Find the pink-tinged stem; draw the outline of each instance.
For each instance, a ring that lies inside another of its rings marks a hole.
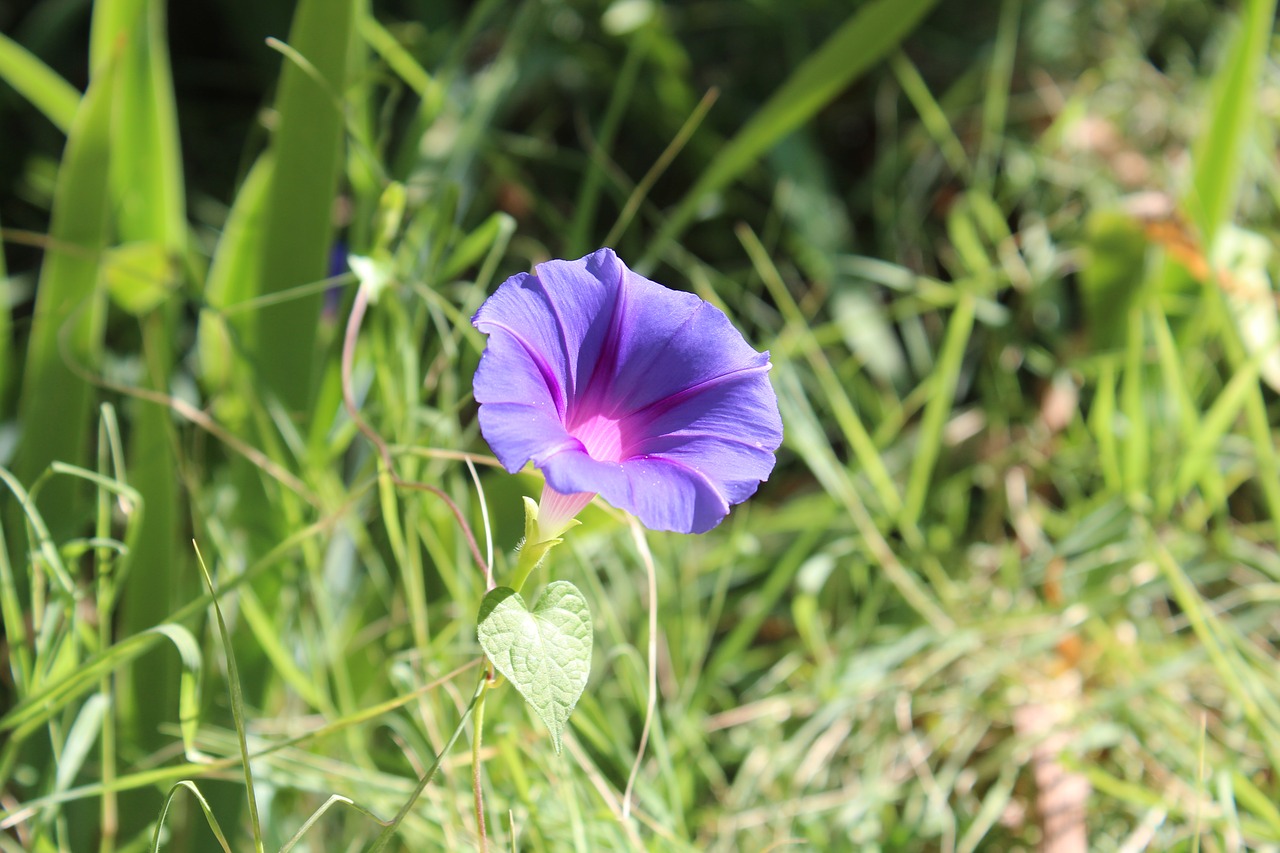
[[[341,361],[341,381],[344,405],[349,416],[358,428],[376,447],[386,469],[394,484],[403,488],[428,491],[440,498],[452,512],[465,538],[473,558],[482,574],[488,577],[489,569],[485,560],[481,555],[474,536],[460,508],[442,489],[427,483],[403,480],[398,476],[390,450],[386,442],[361,416],[355,401],[351,382],[356,344],[362,322],[369,303],[368,290],[361,285],[357,291],[345,332]]]

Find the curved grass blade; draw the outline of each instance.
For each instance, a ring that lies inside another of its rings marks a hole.
[[[107,791],[122,792],[174,782],[184,776],[215,772],[233,768],[243,760],[237,756],[233,758],[202,758],[199,762],[191,761],[184,764],[148,769],[120,776],[109,786],[99,782],[72,789],[62,794],[42,796],[27,802],[10,812],[0,808],[0,832],[20,823],[36,811],[47,806],[100,796]],[[438,688],[464,672],[476,668],[481,661],[477,658],[432,681],[395,698],[352,714],[300,735],[274,743],[254,753],[251,758],[261,759],[290,747],[337,733],[377,718],[417,701],[425,694]]]
[[[289,853],[299,842],[302,838],[331,807],[340,804],[345,805],[385,827],[390,823],[379,818],[370,811],[358,805],[350,799],[342,795],[334,794],[312,814],[293,837],[280,849],[280,853]]]
[[[173,785],[167,794],[159,817],[156,823],[151,846],[152,853],[159,853],[160,847],[160,836],[170,807],[174,797],[178,792],[180,788],[190,791],[200,805],[210,829],[219,843],[224,853],[233,853],[221,828],[208,803],[193,781],[183,780]]]
[[[2,525],[0,525],[0,617],[3,621],[9,647],[9,672],[16,695],[21,696],[29,688],[33,672],[32,650],[29,644],[29,637],[24,615],[24,608],[18,593],[9,556],[8,546]]]
[[[384,828],[369,849],[367,853],[380,853],[390,841],[403,821],[437,772],[444,757],[452,748],[461,734],[487,684],[487,678],[482,675],[468,705],[448,741],[419,781],[412,793],[392,820],[383,824]]]
[[[73,596],[77,593],[75,583],[64,565],[59,551],[31,495],[11,472],[0,467],[0,481],[6,485],[16,498],[36,539],[35,548],[65,593]]]

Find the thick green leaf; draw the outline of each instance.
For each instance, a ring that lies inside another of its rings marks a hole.
[[[288,43],[310,65],[305,69],[289,59],[285,59],[275,106],[277,121],[271,147],[275,165],[266,204],[257,294],[275,293],[325,278],[332,230],[331,215],[341,169],[345,129],[338,103],[346,87],[348,54],[355,23],[354,0],[299,0]],[[312,293],[262,308],[247,344],[259,373],[292,411],[305,410],[310,400],[317,359],[313,350],[321,306],[321,293]],[[276,334],[278,329],[289,329],[289,335]]]
[[[73,120],[56,182],[49,237],[55,249],[46,255],[39,278],[20,401],[23,437],[16,463],[18,477],[29,484],[55,459],[82,466],[87,461],[88,433],[91,422],[92,387],[67,364],[70,358],[83,368],[94,369],[101,358],[107,299],[97,288],[99,257],[108,240],[108,184],[113,90],[116,76],[113,66],[95,76]],[[58,536],[73,528],[79,516],[75,483],[65,478],[52,482],[41,496],[41,504],[54,509]]]
[[[185,192],[175,96],[169,58],[164,0],[95,0],[89,49],[92,68],[101,68],[113,55],[119,63],[117,91],[112,103],[110,193],[118,246],[107,251],[101,269],[106,288],[115,304],[139,318],[142,338],[140,386],[160,394],[168,394],[178,349],[181,306],[168,298],[181,287],[188,235]],[[178,446],[169,409],[152,401],[134,400],[130,408],[128,480],[141,494],[146,509],[130,553],[130,570],[121,592],[120,617],[125,630],[133,634],[165,621],[175,604],[194,592],[190,573],[178,570],[181,512],[174,448]],[[167,739],[160,729],[183,690],[163,654],[154,652],[136,661],[127,673],[120,698],[121,721],[148,751],[160,748]],[[141,829],[142,811],[136,802],[125,808],[123,828],[130,833]]]
[[[522,597],[509,587],[499,587],[488,593],[482,603],[478,620],[478,634],[480,645],[495,667],[512,683],[547,726],[557,753],[561,751],[563,730],[585,687],[590,669],[593,636],[591,618],[585,599],[574,585],[563,580],[550,583],[531,612]]]
[[[112,149],[123,153],[110,161],[113,208],[121,243],[156,239],[175,255],[185,252],[187,236],[186,202],[177,119],[177,110],[169,61],[163,0],[102,0],[94,4],[90,63],[96,70],[112,59],[118,62],[118,90],[113,100]]]

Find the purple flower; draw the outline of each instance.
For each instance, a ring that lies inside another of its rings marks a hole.
[[[719,524],[732,505],[747,499],[772,470],[783,432],[776,397],[768,379],[769,355],[752,350],[722,311],[693,295],[668,289],[630,271],[609,248],[575,261],[552,260],[507,280],[481,307],[471,322],[490,337],[473,381],[482,433],[505,468],[514,474],[531,459],[547,478],[539,518],[543,538],[556,537],[596,492],[652,529],[701,533]]]

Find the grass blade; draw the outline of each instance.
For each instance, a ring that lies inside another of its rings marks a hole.
[[[101,731],[110,700],[106,695],[100,693],[92,695],[80,709],[64,743],[62,752],[58,759],[54,789],[55,793],[61,793],[69,789],[80,771],[88,754]]]
[[[252,299],[256,294],[254,288],[264,246],[263,227],[267,202],[272,185],[273,159],[266,153],[256,160],[238,191],[216,248],[206,281],[204,296],[208,306],[200,313],[197,335],[197,353],[201,378],[213,389],[223,390],[231,384],[236,356],[236,342],[246,337],[246,317],[230,320],[220,310]]]
[[[219,635],[226,659],[230,702],[241,754],[251,826],[257,853],[263,853],[264,847],[245,729],[243,694],[230,636],[217,598],[218,594],[208,570],[197,547],[196,554],[202,576],[211,597]]]
[[[331,807],[340,804],[345,805],[380,824],[386,826],[387,822],[380,819],[370,811],[358,805],[349,798],[334,794],[312,814],[289,841],[281,847],[280,853],[288,853],[300,842],[302,838]]]
[[[354,0],[300,0],[288,42],[328,83],[328,91],[294,62],[284,61],[276,103],[277,125],[270,149],[275,164],[265,208],[261,264],[254,295],[272,293],[326,277],[332,228],[331,213],[341,171],[344,133],[343,116],[334,108],[334,95],[340,97],[346,88],[348,53],[355,24]],[[246,344],[261,375],[291,411],[305,410],[310,402],[313,377],[315,336],[322,296],[316,293],[262,309],[257,318],[256,330]],[[289,329],[290,335],[278,335],[262,330]]]
[[[902,522],[905,529],[914,528],[920,518],[935,464],[942,450],[943,429],[954,404],[955,393],[963,365],[965,351],[974,325],[976,300],[971,293],[963,292],[960,297],[950,320],[934,372],[928,379],[931,389],[922,420],[902,510]]]
[[[1004,0],[1001,9],[995,46],[989,71],[982,113],[982,138],[975,160],[973,184],[978,190],[990,194],[994,188],[994,175],[1005,133],[1009,102],[1010,87],[1017,45],[1018,23],[1022,5],[1018,0]]]
[[[592,250],[595,244],[590,238],[611,149],[626,108],[629,103],[648,50],[650,39],[647,29],[643,29],[633,36],[619,72],[591,152],[591,156],[587,172],[580,186],[567,239],[566,257],[578,257]]]
[[[115,100],[112,149],[129,155],[112,157],[111,188],[120,241],[154,246],[176,269],[187,245],[186,203],[173,84],[168,57],[164,0],[105,0],[94,5],[93,44],[121,42],[120,95]],[[176,571],[179,499],[173,449],[177,445],[168,408],[141,400],[135,401],[130,436],[131,479],[147,510],[140,523],[130,561],[131,569],[121,602],[124,627],[131,635],[164,621],[176,602],[186,597],[177,590],[184,573]],[[157,749],[164,743],[158,727],[178,697],[179,686],[156,657],[145,656],[135,663],[129,675],[131,697],[126,699],[127,717],[144,749]],[[180,314],[175,304],[164,302],[139,319],[142,326],[143,387],[167,395],[175,357],[173,339]]]
[[[40,272],[20,404],[20,419],[25,433],[15,466],[19,478],[29,483],[56,459],[83,466],[87,460],[93,388],[66,365],[67,357],[92,368],[100,360],[105,319],[105,296],[97,290],[97,260],[108,241],[108,185],[113,95],[116,76],[114,65],[95,76],[72,122],[55,189],[49,238],[60,250],[47,254]],[[48,506],[57,507],[57,530],[70,530],[81,516],[78,495],[69,480],[52,484],[44,496]]]
[[[72,126],[81,98],[80,93],[38,58],[4,34],[0,32],[0,77],[41,112],[62,131],[68,132]]]
[[[79,667],[67,673],[57,680],[42,684],[38,691],[30,693],[0,718],[0,732],[18,731],[40,726],[81,694],[92,687],[102,675],[126,665],[153,646],[159,638],[168,639],[179,652],[184,669],[179,707],[179,715],[183,729],[184,744],[190,753],[194,751],[194,738],[199,719],[199,682],[202,675],[202,658],[199,645],[188,629],[176,624],[166,623],[120,641],[106,650],[81,661]]]
[[[1223,52],[1225,62],[1215,75],[1208,113],[1203,124],[1204,132],[1193,149],[1194,170],[1193,195],[1188,205],[1200,226],[1204,245],[1210,245],[1218,228],[1231,218],[1240,187],[1245,165],[1242,149],[1249,127],[1255,116],[1257,99],[1256,95],[1266,53],[1273,29],[1276,0],[1249,0],[1244,5],[1242,21],[1230,48]]]
[[[2,243],[0,243],[0,353],[5,353],[0,359],[0,407],[5,406],[9,399],[9,392],[13,379],[14,363],[11,355],[12,349],[13,320],[11,310],[11,306],[14,300],[12,296],[12,284],[8,277]],[[0,225],[0,235],[4,230]]]
[[[195,797],[203,812],[208,825],[222,849],[226,853],[232,853],[232,849],[228,843],[222,830],[207,801],[194,783],[189,780],[183,780],[174,784],[166,795],[162,809],[156,823],[151,845],[152,853],[159,853],[160,847],[160,836],[163,829],[168,812],[174,797],[181,789],[187,790]]]

